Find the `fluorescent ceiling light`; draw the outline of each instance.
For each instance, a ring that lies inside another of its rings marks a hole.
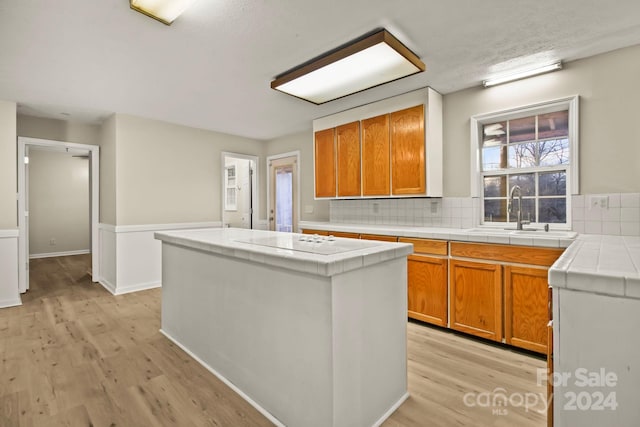
[[[555,63],[537,68],[524,71],[490,79],[483,81],[484,87],[488,87],[498,85],[504,83],[522,79],[529,77],[546,73],[562,69],[562,62],[560,61]]]
[[[153,18],[167,25],[169,25],[181,14],[197,0],[130,0],[130,7],[135,10]]]
[[[281,75],[271,82],[272,88],[316,104],[320,104],[424,71],[426,66],[418,57],[387,31],[383,29],[360,38]]]

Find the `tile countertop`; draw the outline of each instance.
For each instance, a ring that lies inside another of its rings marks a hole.
[[[300,222],[300,228],[400,236],[448,240],[568,248],[549,270],[549,284],[555,288],[562,288],[620,297],[640,299],[640,237],[599,235],[579,235],[574,239],[568,239],[540,237],[523,237],[498,233],[494,235],[489,228],[484,234],[477,229],[461,229],[351,224],[320,222]]]
[[[330,242],[326,237],[314,241],[306,241],[310,236],[293,233],[279,233],[268,231],[228,228],[214,229],[205,229],[156,232],[154,236],[165,243],[196,249],[200,251],[232,257],[282,268],[322,276],[331,276],[341,273],[366,267],[384,261],[404,257],[412,253],[412,244],[394,243],[337,238]]]
[[[554,264],[549,271],[549,282],[552,287],[569,289],[613,296],[640,299],[640,237],[597,235],[580,235],[577,239]]]
[[[394,236],[474,242],[528,246],[534,246],[558,248],[565,248],[570,246],[576,239],[553,236],[545,236],[543,231],[538,231],[539,236],[524,235],[516,235],[507,233],[502,229],[480,228],[468,229],[431,227],[400,226],[390,225],[349,224],[340,223],[300,221],[299,229],[312,229],[330,231],[351,232],[365,234],[376,234]]]

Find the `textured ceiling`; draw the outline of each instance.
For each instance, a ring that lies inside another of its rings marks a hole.
[[[0,0],[0,99],[16,101],[22,114],[96,123],[114,111],[259,139],[268,139],[311,128],[312,119],[428,85],[444,94],[480,84],[483,79],[531,64],[559,60],[569,61],[640,43],[640,2],[636,0],[597,1],[593,0],[446,0],[323,0],[200,0],[169,27],[129,9],[128,0]],[[427,72],[317,106],[270,89],[270,81],[278,74],[378,27],[385,27],[414,51],[427,64]]]

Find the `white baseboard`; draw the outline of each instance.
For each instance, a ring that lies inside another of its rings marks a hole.
[[[110,292],[111,294],[116,295],[116,286],[111,283],[107,280],[103,278],[99,278],[98,283],[103,286],[106,290]]]
[[[184,351],[191,357],[224,383],[269,420],[278,427],[285,427],[285,425],[260,405],[247,395],[230,381],[217,371],[202,360],[165,331],[160,328],[159,332]]]
[[[116,290],[115,295],[120,295],[135,292],[152,289],[158,288],[162,287],[160,282],[150,282],[148,283],[142,283],[128,286],[124,287],[118,287]]]
[[[32,259],[47,258],[51,257],[70,256],[88,254],[92,253],[90,249],[83,250],[70,251],[60,252],[56,252],[36,254],[30,254],[28,258]]]
[[[17,299],[1,300],[0,301],[0,308],[5,308],[23,305],[20,298]]]
[[[377,427],[383,424],[385,420],[391,416],[409,397],[410,396],[408,392],[407,392],[394,404],[374,423],[372,427]]]

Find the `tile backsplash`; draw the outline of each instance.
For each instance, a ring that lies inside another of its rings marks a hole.
[[[578,233],[635,236],[640,236],[640,193],[608,193],[606,194],[597,194],[577,195],[572,197],[572,229]]]
[[[479,213],[479,199],[467,197],[446,197],[444,198],[408,198],[386,199],[338,200],[330,201],[330,221],[338,223],[353,223],[437,227],[462,228],[470,228],[478,225]]]
[[[468,197],[446,197],[442,198],[415,198],[336,200],[330,201],[330,222],[347,223],[416,226],[458,228],[472,228],[480,223],[480,199]],[[636,236],[640,236],[640,193],[609,193],[578,195],[572,197],[572,229],[579,233]]]

